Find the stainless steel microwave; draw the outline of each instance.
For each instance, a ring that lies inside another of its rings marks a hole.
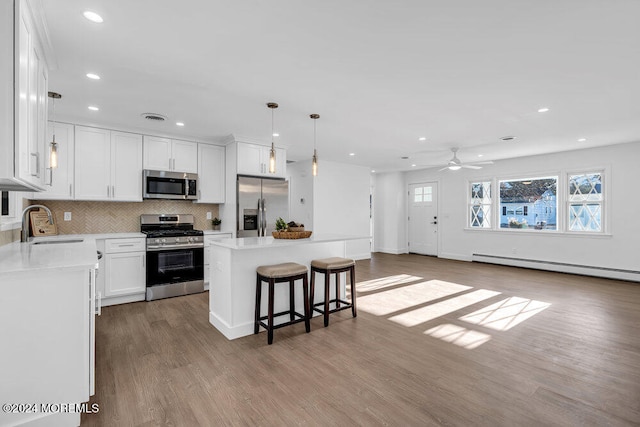
[[[197,174],[176,172],[148,170],[143,170],[143,199],[166,199],[189,200],[196,200],[198,197],[198,179]]]

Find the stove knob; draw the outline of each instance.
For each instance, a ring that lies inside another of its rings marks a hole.
[[[167,241],[166,240],[165,238],[162,238],[161,241],[163,244]]]
[[[188,240],[189,242],[193,242],[194,240],[194,238],[193,237],[189,237]]]
[[[155,243],[160,243],[160,239],[158,238],[156,238],[155,241]]]

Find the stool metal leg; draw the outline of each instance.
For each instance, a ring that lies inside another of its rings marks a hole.
[[[325,284],[324,288],[325,292],[324,309],[324,326],[327,327],[329,323],[329,317],[330,295],[330,270],[326,270],[324,273],[325,277]]]
[[[355,271],[355,267],[350,268],[351,296],[352,313],[353,317],[357,317],[356,302],[356,292]]]
[[[270,277],[269,282],[269,290],[268,313],[268,345],[272,344],[273,340],[274,305],[274,279]]]
[[[335,279],[336,299],[336,308],[340,308],[341,305],[340,300],[340,277],[341,273],[336,271],[335,275]]]
[[[256,296],[255,311],[254,334],[257,334],[259,331],[260,313],[261,297],[261,293],[262,281],[260,275],[257,275],[256,286]]]
[[[311,270],[311,274],[310,293],[309,298],[311,311],[310,316],[313,316],[314,305],[315,287],[315,278],[316,272],[314,268],[312,266]]]
[[[306,275],[303,278],[303,293],[304,305],[305,325],[305,329],[308,334],[310,331],[310,320],[312,312],[311,313],[308,291],[308,279]]]
[[[295,307],[294,280],[290,280],[289,283],[289,307],[290,321],[293,321],[295,317],[294,315],[295,311]]]

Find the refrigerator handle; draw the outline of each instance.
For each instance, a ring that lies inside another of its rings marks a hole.
[[[263,236],[266,236],[267,223],[266,207],[265,199],[263,197],[262,202],[262,215],[263,225],[262,223]]]
[[[261,203],[261,199],[258,199],[257,210],[257,234],[259,238],[262,234],[262,216]]]

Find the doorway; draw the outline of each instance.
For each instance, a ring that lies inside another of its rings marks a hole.
[[[408,194],[409,200],[409,237],[408,235],[409,252],[418,254],[436,256],[438,255],[438,211],[437,206],[438,194],[437,196],[438,187],[436,182],[427,182],[425,183],[409,184],[409,190]]]

